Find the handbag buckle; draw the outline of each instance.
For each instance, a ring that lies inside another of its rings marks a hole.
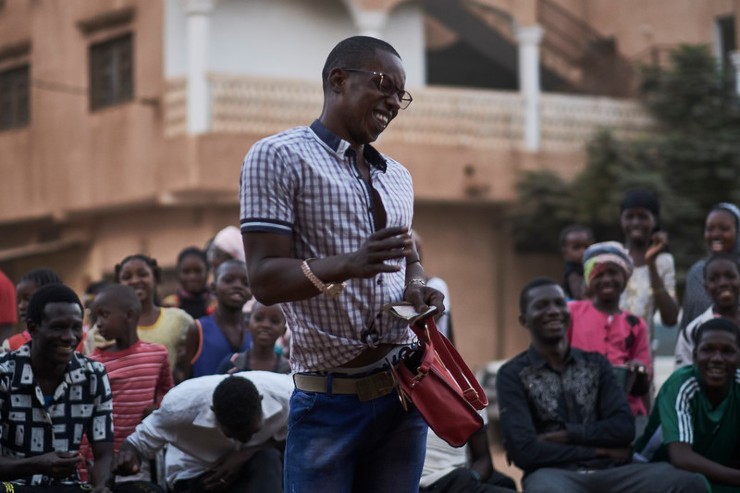
[[[403,390],[399,382],[397,374],[395,367],[391,366],[391,374],[393,379],[393,383],[397,392],[400,404],[404,410],[404,411],[408,411],[408,403],[410,399]]]

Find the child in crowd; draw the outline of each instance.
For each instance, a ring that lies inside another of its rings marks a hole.
[[[247,351],[251,345],[251,340],[247,332],[245,316],[242,310],[244,305],[251,297],[245,263],[239,260],[230,259],[221,263],[215,272],[213,287],[217,300],[217,308],[214,314],[198,319],[195,326],[188,331],[186,344],[185,373],[187,378],[216,374],[220,363],[231,353]]]
[[[286,332],[286,320],[279,304],[267,306],[257,302],[253,306],[252,313],[248,325],[252,340],[252,347],[245,351],[228,356],[220,365],[218,373],[233,373],[250,370],[263,370],[287,374],[291,372],[289,361],[275,351],[275,342]]]
[[[659,229],[660,213],[660,203],[656,195],[645,189],[633,189],[627,191],[620,205],[620,224],[625,238],[624,243],[634,266],[633,274],[628,281],[620,301],[620,308],[636,315],[644,320],[649,330],[649,341],[653,341],[653,318],[656,308],[663,324],[670,326],[677,324],[679,307],[676,300],[675,283],[675,269],[673,256],[668,251],[668,235]]]
[[[679,334],[675,349],[676,367],[679,368],[693,363],[694,335],[697,328],[705,322],[717,317],[723,317],[738,325],[740,325],[740,273],[736,257],[728,253],[718,253],[711,256],[704,264],[704,286],[713,303],[708,309],[688,324]]]
[[[122,262],[115,266],[115,282],[131,287],[137,295],[142,307],[137,333],[139,338],[146,342],[160,344],[167,348],[170,363],[173,368],[174,383],[178,383],[184,379],[184,350],[185,338],[188,331],[194,328],[194,321],[189,315],[179,308],[163,308],[157,305],[156,301],[157,297],[156,288],[161,279],[161,271],[155,259],[142,254],[136,254],[124,258]],[[86,347],[88,354],[92,353],[94,349],[109,346],[110,342],[101,337],[96,328],[92,328],[91,333],[95,333],[94,342]]]
[[[240,260],[245,263],[245,256],[241,232],[240,229],[234,226],[227,226],[218,232],[209,245],[207,249],[208,259],[214,270],[224,261],[232,259]]]
[[[99,334],[113,344],[105,348],[97,348],[90,357],[104,364],[110,381],[113,397],[114,447],[116,455],[122,443],[145,417],[158,407],[164,395],[172,388],[173,384],[167,349],[163,345],[147,343],[138,338],[137,329],[142,308],[141,303],[133,289],[129,286],[114,284],[103,289],[93,302],[92,309]],[[146,461],[137,475],[116,478],[117,482],[142,481],[149,481],[153,478]],[[87,457],[92,458],[91,452]]]
[[[594,241],[591,229],[585,226],[578,224],[574,224],[566,227],[560,232],[559,242],[561,247],[561,251],[565,264],[563,284],[563,288],[566,295],[569,300],[579,300],[584,298],[583,253]]]
[[[215,311],[215,299],[208,288],[209,265],[204,251],[196,247],[188,247],[180,252],[177,259],[177,268],[178,288],[177,293],[166,297],[161,306],[181,308],[195,319],[211,314]]]
[[[18,313],[18,319],[25,327],[28,306],[31,299],[37,290],[43,286],[50,284],[61,284],[62,281],[56,272],[47,268],[38,268],[30,271],[24,275],[16,286],[16,290]],[[13,351],[30,341],[32,337],[27,329],[20,333],[14,335],[5,340],[2,345],[3,351]],[[83,338],[75,350],[82,351],[87,333],[83,331]]]
[[[705,220],[704,237],[709,254],[724,253],[731,254],[740,262],[740,210],[735,204],[723,202],[715,205],[709,212]],[[708,308],[713,303],[704,286],[704,265],[707,258],[703,258],[692,265],[686,276],[686,284],[683,299],[682,318],[679,329],[683,330],[691,322]]]
[[[643,320],[619,308],[619,301],[633,268],[629,254],[619,242],[604,242],[591,245],[584,253],[584,277],[591,299],[570,302],[571,322],[567,335],[572,346],[585,351],[597,352],[605,356],[613,366],[624,370],[625,389],[628,393],[628,400],[634,415],[647,416],[647,410],[641,396],[648,392],[649,388],[651,370],[647,328]]]

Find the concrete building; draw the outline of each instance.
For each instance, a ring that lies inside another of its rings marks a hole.
[[[417,197],[415,227],[425,239],[427,272],[446,278],[451,290],[454,322],[461,351],[474,366],[518,352],[527,338],[516,322],[518,289],[531,275],[560,275],[560,258],[519,254],[514,250],[506,218],[520,171],[547,168],[570,177],[585,164],[584,143],[601,126],[613,127],[618,135],[635,135],[650,130],[652,122],[630,96],[635,88],[631,70],[636,61],[659,62],[667,48],[682,43],[710,43],[724,63],[738,62],[735,21],[740,15],[739,0],[472,0],[96,0],[0,0],[0,269],[15,280],[32,267],[51,266],[77,290],[107,274],[127,253],[146,252],[171,269],[180,248],[202,245],[223,226],[238,223],[237,184],[242,157],[257,139],[285,128],[310,123],[321,112],[320,70],[331,47],[346,35],[367,34],[391,41],[403,57],[414,102],[384,133],[377,147],[405,164],[413,174]]]

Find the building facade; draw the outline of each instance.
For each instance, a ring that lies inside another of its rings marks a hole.
[[[461,351],[474,366],[521,351],[528,339],[517,323],[517,292],[534,275],[560,276],[561,263],[558,257],[519,254],[514,250],[507,218],[521,171],[550,168],[567,177],[575,174],[585,163],[584,145],[598,128],[608,126],[624,137],[651,131],[652,123],[636,101],[625,97],[635,92],[629,72],[636,61],[658,62],[667,48],[682,43],[710,43],[725,63],[732,63],[738,40],[733,21],[740,15],[739,0],[546,0],[476,0],[471,2],[424,0],[6,0],[0,3],[0,269],[16,281],[31,268],[48,265],[78,290],[113,271],[114,264],[130,253],[145,252],[172,269],[178,250],[191,245],[201,246],[223,226],[238,224],[238,178],[243,155],[260,138],[289,127],[310,123],[321,111],[320,71],[326,56],[339,39],[355,34],[373,35],[391,42],[403,57],[413,104],[396,119],[376,145],[407,166],[412,173],[417,198],[415,227],[425,239],[426,270],[447,280],[451,290],[453,319]],[[562,32],[571,33],[576,42],[563,41]]]

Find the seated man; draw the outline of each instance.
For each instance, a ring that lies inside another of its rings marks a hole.
[[[494,469],[491,457],[486,426],[472,436],[465,447],[456,448],[451,446],[439,437],[429,428],[427,436],[427,446],[419,493],[509,493],[517,488],[514,481]]]
[[[107,487],[113,458],[112,396],[105,366],[74,352],[82,337],[83,309],[80,300],[70,288],[62,284],[50,284],[39,289],[29,301],[26,324],[33,339],[18,349],[0,356],[0,478],[3,491],[20,493],[33,491],[66,492],[90,491],[89,486],[78,481],[77,468],[81,460],[79,449],[84,434],[90,443],[95,460],[91,481],[95,492],[109,492]]]
[[[595,491],[600,493],[671,492],[706,492],[704,482],[698,474],[678,470],[666,463],[660,465],[630,464],[631,452],[630,444],[635,432],[633,417],[624,393],[617,382],[613,369],[605,357],[597,353],[584,352],[569,346],[566,336],[570,315],[562,288],[552,279],[538,278],[526,285],[520,295],[520,322],[530,333],[531,343],[530,348],[502,366],[497,375],[497,391],[504,442],[509,458],[524,471],[523,488],[527,493],[552,492],[584,493]]]
[[[740,329],[727,318],[714,318],[700,325],[694,334],[693,365],[683,367],[674,372],[661,388],[644,434],[637,440],[635,448],[635,460],[646,461],[668,461],[677,468],[700,473],[705,477],[712,493],[740,492],[740,470],[738,466],[740,435],[740,373],[738,369],[738,358],[740,354]]]
[[[173,492],[217,491],[221,493],[236,492],[251,492],[258,493],[282,491],[282,451],[287,432],[288,406],[293,387],[292,378],[288,375],[259,371],[250,371],[232,375],[214,375],[190,379],[175,387],[166,394],[159,408],[141,422],[121,446],[117,461],[116,473],[124,475],[137,473],[143,459],[151,459],[163,446],[168,445],[165,466],[166,481]]]

